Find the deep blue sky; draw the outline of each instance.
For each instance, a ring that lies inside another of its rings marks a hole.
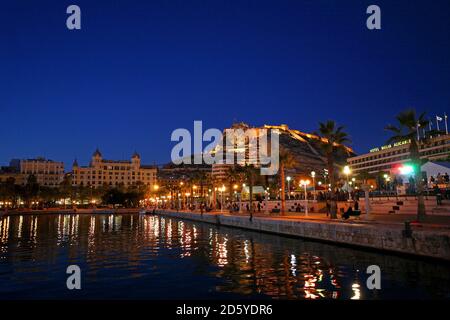
[[[346,126],[357,152],[363,152],[385,142],[387,135],[382,128],[400,111],[410,106],[433,115],[450,111],[450,1],[372,0],[222,1],[166,0],[139,1],[123,0],[20,1],[2,0],[0,11],[0,164],[6,164],[10,158],[43,156],[64,161],[69,170],[74,157],[86,165],[97,145],[108,159],[127,158],[137,149],[146,163],[161,163],[170,160],[170,133],[176,128],[192,128],[194,120],[203,120],[206,127],[225,128],[236,120],[258,125],[283,123],[306,132],[316,130],[318,122],[333,119]],[[382,11],[382,31],[370,31],[365,27],[366,9],[369,4],[378,4]],[[82,31],[69,31],[66,27],[66,7],[71,4],[80,5],[82,12]]]

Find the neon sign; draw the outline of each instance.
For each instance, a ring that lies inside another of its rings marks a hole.
[[[379,147],[371,149],[370,148],[370,153],[375,152],[382,150],[390,149],[391,148],[401,146],[407,144],[408,144],[412,141],[409,139],[407,140],[405,140],[397,142]]]

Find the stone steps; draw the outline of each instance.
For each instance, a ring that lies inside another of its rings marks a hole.
[[[417,214],[417,200],[399,200],[393,199],[389,200],[385,199],[378,199],[371,202],[371,212],[375,214]],[[437,215],[450,216],[450,200],[444,200],[442,206],[437,206],[435,199],[425,199],[425,206],[427,214]],[[360,199],[360,208],[364,213],[365,211],[364,199]]]

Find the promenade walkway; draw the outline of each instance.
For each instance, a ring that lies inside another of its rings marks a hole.
[[[372,214],[368,215],[362,214],[359,218],[353,217],[347,220],[342,219],[340,214],[338,215],[338,219],[332,219],[324,213],[307,213],[309,214],[288,212],[284,214],[276,213],[277,214],[271,213],[255,212],[253,216],[272,220],[313,221],[326,223],[361,224],[380,225],[404,228],[404,223],[407,221],[411,222],[411,227],[414,229],[439,229],[450,230],[450,216],[441,216],[431,215],[427,216],[424,222],[417,222],[417,215],[408,214]],[[215,210],[204,214],[231,216],[249,217],[249,212],[234,212]],[[200,210],[181,210],[180,212],[200,214]]]

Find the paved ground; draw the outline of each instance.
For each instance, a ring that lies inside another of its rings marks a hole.
[[[296,214],[290,212],[285,215],[279,215],[260,213],[255,213],[254,217],[262,217],[277,220],[282,220],[286,219],[303,221],[307,220],[314,221],[322,221],[325,223],[329,222],[350,223],[377,224],[389,225],[403,227],[405,221],[410,221],[413,228],[441,229],[450,230],[450,216],[435,216],[428,215],[425,221],[420,223],[416,222],[418,216],[414,215],[385,214],[381,215],[372,214],[368,217],[364,214],[359,218],[352,217],[348,220],[344,220],[340,217],[336,220],[332,220],[323,213],[310,213],[306,217],[304,213]],[[217,214],[239,216],[249,216],[249,213],[230,213],[227,211],[213,211],[208,214]],[[197,210],[194,212],[200,214],[200,211]],[[193,211],[185,211],[189,213]]]

